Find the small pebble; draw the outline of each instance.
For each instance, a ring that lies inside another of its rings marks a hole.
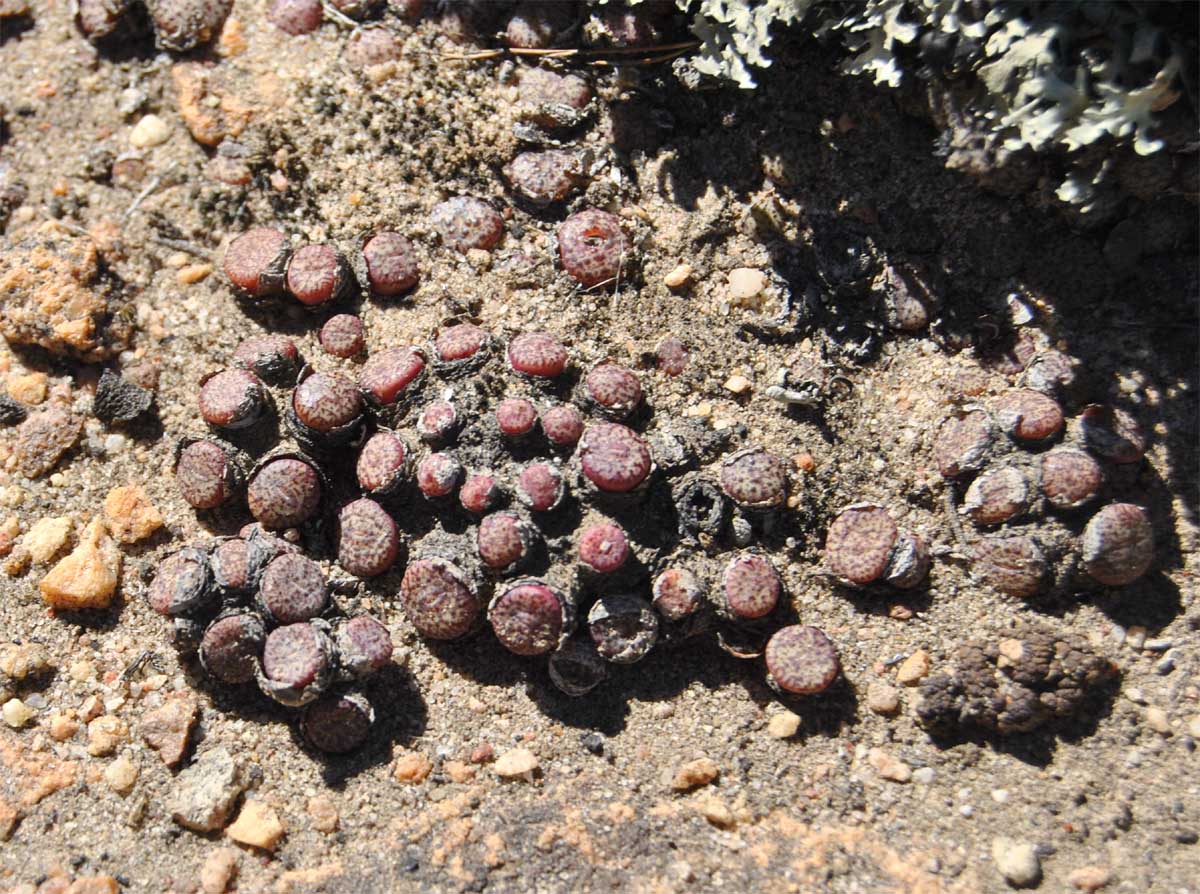
[[[710,784],[719,777],[719,768],[713,760],[706,757],[688,762],[679,767],[671,779],[671,787],[676,791],[686,791]]]
[[[903,685],[913,686],[930,673],[930,654],[924,650],[917,650],[902,663],[896,672],[896,680]]]
[[[999,871],[1012,887],[1028,887],[1036,884],[1041,879],[1041,868],[1036,849],[1032,844],[1005,837],[998,837],[993,840],[991,850],[993,858]]]
[[[51,738],[58,742],[63,742],[75,737],[81,725],[71,717],[57,713],[51,716],[49,723],[49,733]]]
[[[1146,723],[1152,730],[1163,735],[1168,735],[1171,731],[1169,719],[1165,711],[1161,707],[1151,706],[1146,708],[1143,716]]]
[[[421,784],[432,772],[433,766],[428,757],[420,752],[412,752],[399,757],[394,765],[393,775],[397,782],[412,784]]]
[[[166,766],[175,767],[181,763],[188,747],[192,730],[198,720],[198,707],[194,700],[184,697],[173,697],[160,707],[146,713],[141,720],[140,729],[143,739],[157,752]]]
[[[40,583],[40,590],[44,602],[53,609],[70,610],[108,608],[117,589],[121,564],[121,555],[111,538],[107,535],[103,521],[97,517],[89,526],[76,549],[57,563]]]
[[[705,794],[695,800],[695,807],[705,819],[714,825],[723,828],[734,826],[734,816],[729,807],[723,799],[713,794]]]
[[[869,752],[867,758],[868,762],[882,778],[899,783],[908,783],[912,778],[912,770],[906,763],[880,748],[872,748]]]
[[[201,890],[206,894],[223,894],[226,890],[235,876],[239,854],[234,848],[223,847],[215,850],[207,857],[201,869],[199,878]]]
[[[169,139],[171,132],[171,128],[169,124],[157,115],[150,114],[141,118],[134,126],[130,133],[129,142],[136,148],[148,148],[160,145]]]
[[[770,736],[777,739],[787,739],[795,735],[799,728],[802,719],[793,712],[789,711],[772,716],[768,723],[767,730]]]
[[[3,704],[0,714],[7,725],[15,729],[19,729],[27,725],[35,716],[34,710],[18,698],[12,698]]]
[[[139,773],[138,766],[128,756],[121,756],[107,766],[104,773],[106,782],[113,791],[122,796],[128,795],[134,789]]]
[[[687,284],[691,279],[695,269],[689,264],[685,263],[681,263],[672,270],[664,277],[663,282],[668,288],[675,289],[679,288]]]
[[[330,798],[323,796],[316,796],[309,799],[307,803],[307,812],[311,820],[313,828],[320,832],[328,834],[337,830],[340,822],[340,816],[336,805]]]
[[[278,845],[285,833],[285,828],[274,809],[264,802],[255,798],[247,798],[237,818],[226,830],[227,836],[236,842],[272,852]]]
[[[128,544],[138,543],[148,538],[163,527],[164,521],[160,513],[141,486],[131,485],[113,488],[106,496],[104,504],[105,517],[109,531],[120,542]]]
[[[752,268],[736,268],[729,273],[728,280],[728,296],[735,305],[752,304],[754,299],[758,297],[766,285],[766,278],[760,271]]]
[[[868,686],[867,701],[868,708],[875,713],[883,715],[893,715],[898,711],[900,704],[900,693],[896,688],[880,681],[874,681]]]
[[[731,393],[738,395],[745,393],[751,388],[752,384],[748,378],[738,374],[734,374],[729,377],[724,384],[724,388]]]
[[[516,748],[508,751],[497,758],[492,768],[497,775],[506,779],[522,778],[528,781],[532,781],[533,775],[539,768],[538,758],[528,748]]]
[[[204,263],[187,265],[181,268],[177,271],[176,278],[178,284],[183,285],[191,285],[202,281],[208,277],[212,272],[213,268],[211,264]]]
[[[931,767],[922,767],[913,771],[912,777],[915,782],[924,785],[928,785],[932,784],[936,776],[935,770]]]
[[[88,723],[88,739],[87,750],[89,754],[95,757],[102,757],[114,754],[118,747],[128,741],[129,726],[117,716],[110,714],[104,714]]]
[[[35,564],[45,564],[67,547],[73,530],[73,521],[68,515],[59,517],[47,517],[40,519],[33,524],[22,540],[22,544]]]
[[[1090,893],[1106,887],[1112,879],[1112,873],[1110,867],[1097,865],[1086,865],[1073,870],[1067,877],[1067,881],[1078,890]]]

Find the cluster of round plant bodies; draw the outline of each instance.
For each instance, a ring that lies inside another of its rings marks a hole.
[[[1120,407],[1089,403],[1071,420],[1065,416],[1060,399],[1071,390],[1075,374],[1061,353],[1049,351],[1032,359],[1020,384],[990,403],[962,406],[942,423],[933,442],[934,460],[941,475],[954,485],[959,498],[958,512],[978,534],[970,546],[971,571],[978,580],[1007,595],[1028,599],[1063,589],[1075,590],[1097,585],[1117,587],[1133,583],[1147,572],[1154,558],[1154,530],[1146,508],[1111,496],[1127,489],[1147,450],[1147,435],[1134,416]]]
[[[319,563],[304,555],[299,547],[257,523],[245,525],[237,536],[217,539],[203,546],[187,546],[173,553],[160,564],[146,594],[152,609],[173,619],[175,643],[182,648],[195,651],[206,674],[224,685],[256,684],[263,693],[281,705],[305,709],[300,722],[306,741],[322,751],[341,754],[363,743],[374,721],[374,710],[358,685],[390,663],[394,646],[387,628],[370,614],[346,614],[333,597],[333,587]],[[185,494],[189,485],[181,481]]]
[[[823,691],[840,673],[836,649],[820,629],[785,624],[790,608],[782,579],[760,536],[787,503],[789,482],[783,460],[759,446],[746,447],[721,458],[707,457],[699,429],[654,416],[640,373],[606,357],[585,364],[554,333],[525,330],[504,340],[468,319],[452,320],[423,344],[372,349],[359,317],[337,312],[319,330],[322,357],[306,362],[293,340],[279,334],[251,337],[235,348],[230,366],[202,380],[196,402],[207,431],[180,439],[174,471],[180,495],[197,510],[254,519],[239,537],[182,549],[163,562],[150,588],[153,607],[175,618],[180,641],[197,646],[202,666],[221,683],[255,682],[271,699],[306,708],[305,735],[319,749],[343,750],[312,717],[354,715],[357,730],[369,727],[370,705],[359,691],[330,688],[358,680],[384,662],[385,629],[370,661],[344,631],[367,625],[338,608],[320,561],[333,563],[386,599],[396,599],[415,631],[428,640],[455,641],[486,630],[513,655],[544,660],[555,686],[579,696],[603,682],[611,665],[633,664],[657,646],[715,630],[724,642],[759,642],[770,684],[784,693],[802,694]],[[400,234],[376,233],[350,258],[328,245],[294,247],[282,230],[260,226],[233,239],[223,262],[228,279],[244,297],[323,307],[360,289],[386,298],[416,284],[410,246]],[[435,208],[435,222],[448,248],[462,250],[495,244],[503,227],[486,204],[468,198]],[[570,238],[559,238],[565,268],[584,284],[610,275],[594,239],[622,238],[614,217],[587,213],[579,237],[587,249],[574,267]],[[224,583],[234,549],[247,556],[237,584]],[[238,672],[224,672],[216,654],[237,653]],[[272,416],[282,423],[287,442],[271,444]],[[662,372],[678,371],[687,356],[681,351]]]

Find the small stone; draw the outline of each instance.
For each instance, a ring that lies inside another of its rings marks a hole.
[[[128,756],[121,756],[107,766],[104,773],[106,782],[113,791],[122,796],[128,795],[134,789],[139,773],[139,767]]]
[[[912,778],[912,770],[905,762],[880,748],[871,748],[868,754],[868,762],[883,779],[900,783],[908,783]]]
[[[277,846],[285,834],[285,827],[272,807],[263,801],[255,798],[247,798],[237,818],[226,830],[226,835],[236,842],[272,852]]]
[[[708,757],[694,760],[684,764],[677,769],[671,781],[671,787],[676,791],[686,791],[710,784],[719,777],[719,769],[716,763]]]
[[[900,702],[900,693],[896,688],[880,681],[874,681],[868,686],[867,701],[868,708],[875,713],[887,716],[893,715],[899,710]]]
[[[1194,715],[1188,722],[1188,734],[1194,738],[1200,738],[1200,715]]]
[[[539,768],[539,761],[532,751],[526,748],[516,748],[508,751],[498,757],[492,767],[497,775],[505,779],[523,778],[527,781],[532,781],[533,775]]]
[[[129,142],[136,148],[148,148],[160,145],[169,139],[171,132],[171,126],[160,117],[152,113],[141,118],[134,126],[129,135]]]
[[[18,698],[12,698],[5,702],[0,710],[0,714],[7,725],[15,729],[20,729],[27,725],[35,716],[35,711]]]
[[[223,847],[213,851],[206,859],[201,869],[199,877],[200,887],[204,894],[223,894],[233,879],[236,873],[239,854],[234,848]]]
[[[314,829],[320,832],[328,834],[338,830],[340,818],[336,804],[330,798],[323,796],[316,796],[309,799],[307,803],[307,811]]]
[[[45,401],[48,390],[48,376],[41,372],[34,372],[25,375],[15,376],[10,376],[7,381],[7,387],[8,395],[14,399],[28,405],[38,405]]]
[[[118,747],[128,740],[129,731],[128,726],[124,721],[115,715],[105,714],[88,723],[88,739],[87,750],[90,755],[97,757],[109,756],[115,753]]]
[[[105,875],[76,878],[73,882],[63,890],[63,894],[119,894],[120,886],[114,877]]]
[[[137,543],[151,536],[163,526],[164,520],[141,486],[132,485],[113,488],[105,498],[104,510],[110,533],[123,543]]]
[[[935,770],[931,767],[921,767],[914,771],[912,776],[913,780],[919,784],[926,785],[932,784],[936,776]]]
[[[724,388],[733,394],[740,395],[748,391],[752,386],[751,381],[742,375],[734,374],[727,379],[724,384]]]
[[[772,716],[768,723],[767,731],[770,736],[777,739],[787,739],[795,735],[800,726],[801,718],[793,712],[789,711]]]
[[[993,840],[991,852],[998,869],[1012,887],[1029,887],[1035,885],[1041,878],[1040,862],[1035,847],[1031,844],[1004,837],[998,837]]]
[[[54,609],[71,610],[108,608],[118,585],[121,562],[121,555],[111,538],[107,536],[103,521],[97,517],[89,526],[76,549],[57,563],[40,583],[40,590],[44,602]]]
[[[59,742],[67,741],[75,736],[80,728],[80,724],[72,718],[60,713],[57,713],[51,716],[49,723],[49,733],[51,738]]]
[[[902,663],[896,672],[896,680],[903,685],[908,686],[916,685],[921,679],[928,675],[930,668],[930,655],[924,650],[917,650]]]
[[[35,564],[46,564],[68,545],[73,530],[73,520],[68,516],[42,518],[34,523],[24,537],[22,544]]]
[[[68,670],[70,677],[77,682],[82,683],[90,682],[96,675],[96,668],[93,662],[85,660],[79,660],[71,663]]]
[[[179,269],[176,274],[177,283],[181,285],[190,285],[205,280],[212,272],[213,268],[211,264],[205,263],[187,265]]]
[[[420,784],[429,776],[433,769],[433,765],[427,756],[420,752],[413,752],[399,757],[395,764],[393,775],[397,782],[409,784]]]
[[[28,416],[17,430],[15,448],[18,469],[26,478],[33,479],[49,474],[64,456],[76,445],[82,432],[82,419],[58,407],[54,406]]]
[[[1167,735],[1171,732],[1171,728],[1168,716],[1162,708],[1155,706],[1151,706],[1146,708],[1143,716],[1146,723],[1151,729],[1160,734]]]
[[[198,716],[198,706],[194,700],[183,696],[170,699],[160,707],[145,714],[141,722],[141,736],[153,748],[168,767],[177,767],[187,751],[190,736]]]
[[[751,268],[737,268],[729,272],[728,281],[728,296],[734,305],[746,305],[753,304],[755,299],[760,295],[766,285],[766,278],[761,271]]]
[[[734,826],[734,817],[732,811],[723,799],[710,793],[698,797],[695,801],[696,808],[705,819],[714,825],[723,828]]]
[[[1074,887],[1085,892],[1094,892],[1107,886],[1113,877],[1110,867],[1097,865],[1088,865],[1077,868],[1067,875],[1067,881]]]
[[[687,284],[691,279],[695,269],[689,264],[685,263],[681,263],[664,276],[663,282],[669,289],[677,289]]]
[[[27,642],[19,644],[7,644],[0,647],[0,674],[14,681],[21,681],[41,674],[51,666],[50,660],[46,650],[36,643]]]
[[[0,556],[6,556],[10,554],[12,550],[16,539],[20,534],[21,527],[19,518],[15,515],[9,515],[0,525]]]
[[[223,827],[227,821],[234,805],[244,786],[241,773],[232,755],[224,747],[207,752],[179,774],[166,805],[174,821],[190,829],[200,832],[213,832]]]
[[[453,782],[462,784],[470,782],[476,777],[476,769],[469,764],[461,761],[446,761],[443,766],[448,778]]]

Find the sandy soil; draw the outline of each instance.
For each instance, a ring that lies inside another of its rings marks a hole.
[[[1195,772],[1200,720],[1195,598],[1197,473],[1195,208],[1176,196],[1128,203],[1122,216],[1167,228],[1166,246],[1118,277],[1102,252],[1108,228],[1075,230],[1054,212],[985,192],[934,156],[935,129],[892,96],[837,76],[820,47],[787,45],[757,92],[685,90],[667,67],[586,70],[599,96],[591,121],[568,138],[596,157],[593,182],[563,210],[537,213],[514,202],[499,171],[518,149],[512,61],[455,62],[435,22],[397,24],[404,57],[367,73],[350,70],[337,27],[293,39],[268,26],[260,0],[241,0],[220,44],[202,59],[226,123],[244,113],[253,180],[236,188],[206,174],[214,151],[190,136],[177,90],[196,65],[147,50],[101,56],[75,33],[65,0],[54,0],[18,28],[0,19],[0,173],[26,186],[0,243],[6,253],[56,218],[71,239],[91,230],[136,324],[132,350],[107,365],[159,364],[158,421],[112,431],[89,416],[82,441],[49,476],[28,481],[9,464],[0,475],[0,500],[25,532],[42,517],[91,518],[113,486],[142,484],[167,528],[126,552],[118,605],[98,613],[48,613],[37,592],[46,566],[13,567],[0,581],[0,618],[7,640],[43,644],[57,670],[15,693],[37,710],[27,727],[0,732],[0,886],[23,892],[59,879],[111,876],[123,891],[197,891],[205,864],[230,841],[181,829],[165,807],[178,778],[139,735],[141,719],[173,690],[196,694],[201,713],[184,765],[223,745],[250,768],[254,796],[274,808],[287,833],[275,850],[237,847],[235,888],[246,891],[579,890],[1006,891],[992,849],[999,835],[1037,848],[1045,891],[1081,890],[1107,877],[1107,891],[1179,892],[1197,889],[1200,804]],[[696,432],[721,451],[756,442],[793,461],[793,505],[764,542],[780,566],[796,614],[835,638],[846,681],[821,697],[783,704],[764,683],[760,662],[736,660],[705,639],[657,651],[578,702],[559,695],[540,666],[512,657],[485,636],[436,649],[419,640],[394,601],[400,569],[370,584],[354,603],[383,617],[407,661],[370,687],[381,720],[368,745],[348,758],[322,758],[301,746],[289,713],[253,693],[222,691],[168,645],[168,624],[140,598],[155,563],[181,542],[235,530],[245,515],[199,518],[177,494],[170,473],[174,439],[197,429],[196,384],[250,334],[284,331],[323,369],[354,364],[320,355],[316,316],[291,307],[247,308],[218,273],[182,284],[179,269],[219,261],[227,241],[253,223],[275,223],[344,245],[385,224],[413,237],[423,280],[408,303],[356,302],[371,347],[424,343],[444,320],[467,313],[498,335],[544,326],[565,338],[580,369],[608,356],[639,369],[656,421]],[[999,595],[967,575],[929,448],[937,425],[956,401],[991,401],[1017,380],[990,353],[1012,326],[1011,292],[1033,310],[1024,335],[1078,359],[1080,383],[1066,410],[1113,399],[1134,407],[1154,440],[1144,462],[1109,491],[1149,507],[1157,537],[1153,571],[1129,587],[1059,595],[1032,605]],[[1037,622],[1078,634],[1121,666],[1120,690],[1076,723],[1009,738],[935,742],[915,723],[915,690],[894,680],[903,659],[923,649],[936,672],[962,640]],[[838,587],[821,568],[824,532],[838,509],[862,500],[880,503],[938,553],[928,587],[912,593],[858,593]],[[811,241],[840,220],[892,257],[925,265],[942,304],[934,325],[916,334],[889,330],[878,299],[833,296],[818,277]],[[615,287],[582,292],[553,264],[553,227],[570,209],[594,205],[619,209],[637,243],[637,271]],[[436,201],[466,192],[505,208],[508,235],[491,257],[468,259],[440,247],[426,216]],[[13,346],[0,349],[6,378],[45,372],[51,399],[87,414],[100,367]],[[80,715],[93,695],[131,730],[111,755],[90,755],[86,728],[58,742],[50,732],[52,714]],[[817,408],[785,407],[765,394],[779,370],[808,362],[842,377]],[[140,118],[153,112],[171,128],[166,142],[140,152],[127,181],[107,176]],[[539,760],[533,780],[504,781],[469,756],[485,742],[497,755],[524,746]],[[761,308],[732,305],[727,272],[740,266],[764,270],[770,282]],[[654,369],[654,347],[670,333],[690,346],[689,370],[674,380]],[[691,792],[671,788],[678,767],[701,756],[714,760],[720,776]],[[104,771],[124,755],[140,769],[131,791],[116,793]],[[884,682],[900,692],[894,717],[870,710],[867,689]],[[801,716],[795,736],[775,739],[767,724],[790,709]],[[672,291],[662,277],[685,261],[695,269],[690,287]],[[419,783],[397,780],[394,768],[419,766],[424,755],[433,771]],[[731,375],[749,380],[740,395],[726,388]],[[144,649],[152,659],[125,674]]]

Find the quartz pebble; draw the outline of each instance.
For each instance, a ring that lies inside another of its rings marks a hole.
[[[158,115],[148,114],[140,119],[131,130],[129,137],[130,144],[136,148],[148,148],[160,145],[169,139],[171,132],[171,126]]]
[[[735,305],[743,306],[752,304],[766,286],[766,279],[762,272],[756,269],[742,267],[730,271],[728,278],[728,296]]]
[[[533,775],[539,768],[539,761],[532,751],[526,748],[514,748],[501,755],[492,765],[493,771],[502,778],[509,779],[522,778],[528,781],[532,780]]]
[[[1028,887],[1037,883],[1041,877],[1040,862],[1035,847],[1031,844],[1006,837],[996,837],[992,843],[991,852],[997,868],[1012,887]]]
[[[795,735],[800,726],[801,718],[793,712],[789,711],[772,716],[768,723],[767,730],[770,736],[777,739],[786,739]]]
[[[123,756],[116,759],[105,768],[105,781],[112,790],[122,796],[128,795],[134,788],[139,774],[138,766],[127,756]]]

